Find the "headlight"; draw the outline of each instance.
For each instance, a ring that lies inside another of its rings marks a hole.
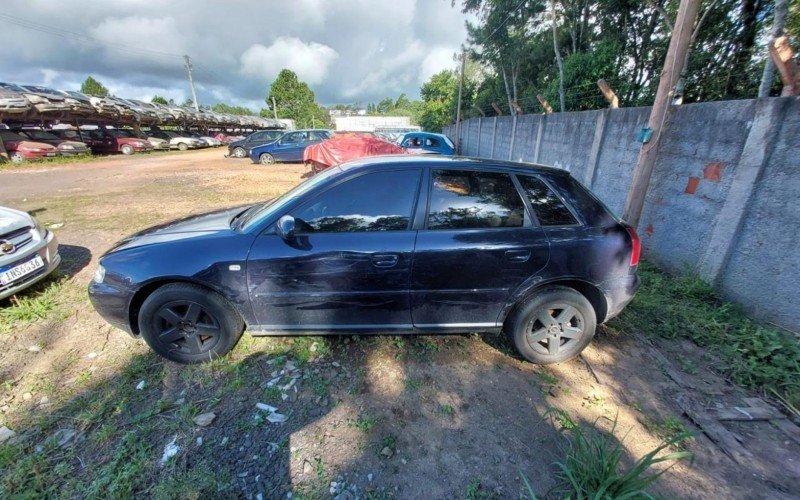
[[[102,265],[98,265],[98,266],[93,276],[92,281],[98,284],[101,284],[104,280],[106,271],[104,267]]]
[[[72,145],[66,144],[62,144],[64,145],[61,145],[61,149],[69,150],[73,150],[76,148]]]
[[[47,235],[48,230],[44,228],[44,227],[39,220],[34,217],[32,217],[32,218],[34,224],[34,228],[40,236],[43,240]]]

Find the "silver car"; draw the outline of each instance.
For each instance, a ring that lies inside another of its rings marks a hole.
[[[8,297],[26,288],[43,279],[58,267],[61,261],[61,257],[58,252],[58,245],[54,234],[46,229],[32,216],[24,212],[0,206],[0,299]]]

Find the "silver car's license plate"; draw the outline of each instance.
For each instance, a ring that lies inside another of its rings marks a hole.
[[[0,273],[0,285],[6,285],[33,272],[45,266],[41,256],[37,255],[34,258],[20,264],[4,272]]]

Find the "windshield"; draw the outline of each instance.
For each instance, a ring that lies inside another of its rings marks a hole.
[[[24,130],[24,134],[33,139],[46,140],[58,140],[58,137],[50,133],[44,131],[32,130]]]
[[[5,130],[0,130],[0,137],[5,141],[23,141],[26,139],[25,138],[15,133]]]
[[[109,129],[108,128],[107,133],[115,137],[120,138],[127,138],[134,137],[134,136],[131,131],[116,129]]]
[[[266,218],[279,212],[288,205],[312,189],[325,181],[332,176],[341,172],[340,167],[331,167],[299,184],[286,193],[263,204],[254,206],[242,215],[240,226],[245,232]]]

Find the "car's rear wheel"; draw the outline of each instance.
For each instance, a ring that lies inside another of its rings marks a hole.
[[[237,158],[243,158],[246,156],[246,152],[244,148],[240,147],[236,147],[233,151],[233,156]]]
[[[182,142],[178,144],[178,148],[180,151],[184,151],[188,150],[188,146],[186,143]]]
[[[161,286],[145,300],[139,312],[138,322],[141,336],[156,353],[170,360],[184,364],[204,362],[223,356],[233,348],[243,333],[244,324],[239,314],[230,303],[217,293],[196,285],[181,283],[174,283]]]
[[[132,146],[125,144],[127,145],[122,145],[120,149],[121,153],[125,155],[130,155],[134,153],[134,149]]]
[[[507,323],[507,330],[519,353],[527,360],[539,364],[550,364],[566,361],[580,354],[593,338],[596,328],[596,314],[591,304],[583,295],[571,288],[556,286],[544,289],[519,306]]]
[[[275,163],[275,159],[271,154],[267,153],[261,153],[259,156],[259,160],[261,164],[269,165]]]
[[[9,157],[12,162],[17,163],[21,163],[25,161],[25,157],[20,153],[15,151],[9,153]]]

